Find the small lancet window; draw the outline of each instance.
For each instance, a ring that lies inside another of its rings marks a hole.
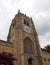
[[[14,28],[14,23],[13,26]]]
[[[27,26],[29,26],[29,23],[27,21]]]
[[[29,26],[29,23],[28,22],[24,20],[24,24],[28,26]]]
[[[26,21],[24,19],[24,23],[26,26]]]

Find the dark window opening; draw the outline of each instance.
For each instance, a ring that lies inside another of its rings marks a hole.
[[[14,28],[14,23],[13,26]]]
[[[24,19],[24,23],[26,26],[26,21]]]
[[[27,26],[29,26],[29,23],[27,21]]]
[[[50,59],[47,60],[50,62]]]
[[[29,26],[29,23],[28,22],[24,20],[24,24],[28,26]]]
[[[44,61],[46,61],[46,58],[44,58]]]
[[[32,59],[30,57],[28,60],[28,65],[32,65]]]

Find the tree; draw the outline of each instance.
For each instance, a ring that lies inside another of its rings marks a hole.
[[[0,65],[2,64],[5,65],[14,65],[13,61],[15,61],[16,60],[13,54],[11,53],[6,52],[2,52],[1,54],[0,52]]]
[[[49,53],[50,53],[50,45],[48,45],[41,50],[43,50]]]

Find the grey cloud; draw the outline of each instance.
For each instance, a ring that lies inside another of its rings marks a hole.
[[[12,4],[16,3],[17,4],[22,0],[11,0],[10,4],[11,3]]]
[[[42,27],[38,27],[37,31],[39,35],[43,35],[48,32],[50,32],[50,26],[47,25],[47,24],[43,24],[45,25],[42,25]]]
[[[48,31],[47,33],[43,35],[39,35],[39,40],[41,47],[43,47],[49,44],[50,44],[50,33]]]
[[[49,21],[47,20],[43,20],[40,22],[45,21],[45,23],[41,24],[41,27],[40,24],[36,27],[37,31],[39,35],[43,35],[49,32],[50,34],[50,23],[47,22],[50,22],[50,19]]]
[[[50,34],[49,34],[46,39],[48,40],[46,41],[50,41]],[[50,43],[49,42],[49,44],[50,44]]]
[[[35,0],[35,9],[39,11],[43,11],[50,10],[50,1],[48,0]]]

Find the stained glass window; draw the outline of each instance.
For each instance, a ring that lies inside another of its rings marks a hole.
[[[32,43],[30,39],[28,38],[24,40],[24,53],[32,53]]]

